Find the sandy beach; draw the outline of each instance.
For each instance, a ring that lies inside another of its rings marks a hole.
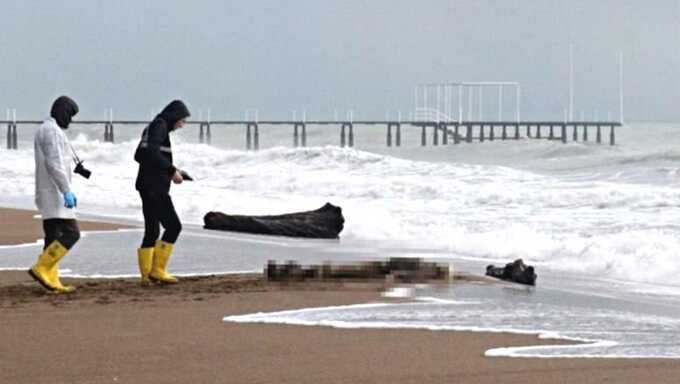
[[[680,362],[675,360],[605,359],[537,359],[484,357],[484,351],[496,347],[546,344],[556,342],[525,335],[405,330],[347,330],[319,327],[223,323],[223,316],[277,310],[383,301],[380,284],[349,285],[321,283],[279,285],[265,282],[259,274],[222,275],[184,278],[179,286],[141,288],[134,279],[64,279],[80,288],[74,295],[48,295],[22,271],[2,271],[0,279],[0,383],[141,383],[150,382],[183,383],[499,383],[675,383],[680,372]],[[34,212],[1,209],[3,231],[0,244],[30,243],[41,236],[38,220],[33,219]],[[81,229],[116,229],[115,225],[81,222]]]

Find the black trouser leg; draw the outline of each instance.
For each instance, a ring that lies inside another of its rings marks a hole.
[[[145,232],[142,244],[142,248],[153,247],[159,236],[160,230],[159,224],[163,226],[165,230],[161,240],[174,244],[180,234],[182,227],[176,212],[170,196],[166,194],[139,192],[142,199],[143,211],[145,222]]]
[[[43,249],[47,248],[55,240],[60,242],[65,248],[70,250],[80,238],[80,231],[76,219],[60,219],[56,218],[54,219],[49,219],[43,220],[43,228],[45,235],[45,240]]]

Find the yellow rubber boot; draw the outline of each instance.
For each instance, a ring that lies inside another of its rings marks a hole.
[[[154,251],[151,271],[149,275],[150,280],[161,283],[172,284],[178,283],[178,279],[168,273],[166,269],[173,250],[173,244],[162,241],[157,241]]]
[[[59,241],[53,241],[43,252],[38,258],[38,260],[36,264],[32,266],[28,273],[45,288],[53,292],[62,293],[69,293],[75,291],[75,288],[71,286],[64,286],[60,281],[58,271],[58,263],[69,252]]]
[[[141,277],[141,286],[148,286],[151,282],[149,276],[152,269],[152,265],[154,257],[154,247],[150,247],[146,248],[138,248],[138,261]]]
[[[59,273],[59,267],[57,262],[50,272],[51,277],[52,281],[56,282],[57,286],[57,292],[60,293],[70,293],[75,291],[77,289],[73,286],[69,285],[64,285],[60,282]]]

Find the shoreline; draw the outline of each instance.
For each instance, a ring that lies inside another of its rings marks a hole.
[[[449,382],[482,383],[596,383],[607,381],[622,383],[675,383],[680,372],[680,361],[667,359],[515,358],[486,356],[487,351],[496,348],[560,344],[561,340],[540,338],[535,334],[371,328],[347,329],[318,326],[223,322],[223,317],[303,308],[400,301],[379,296],[385,284],[301,283],[267,283],[260,273],[192,276],[182,278],[179,285],[141,288],[136,278],[63,278],[64,282],[77,285],[79,289],[74,295],[48,295],[23,271],[0,271],[0,341],[0,382],[29,383],[44,381],[71,383],[160,381],[172,383],[201,382],[266,383],[434,383]],[[14,219],[35,221],[28,210]],[[18,222],[16,227],[29,228],[26,224]],[[35,236],[25,230],[23,235]]]

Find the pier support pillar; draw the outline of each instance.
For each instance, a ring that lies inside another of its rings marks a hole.
[[[259,150],[259,127],[257,123],[255,123],[254,126],[253,138],[253,142],[254,150]]]
[[[588,125],[583,124],[583,141],[586,142],[588,141]]]
[[[401,146],[401,125],[399,124],[395,124],[396,132],[396,146],[399,147]]]
[[[211,144],[211,134],[210,123],[205,122],[201,122],[199,126],[199,141],[200,143],[204,143]]]
[[[480,130],[479,132],[480,142],[484,142],[485,140],[485,128],[484,124],[480,124]]]
[[[448,127],[446,123],[440,123],[438,127],[437,128],[441,131],[442,137],[442,145],[448,145]]]
[[[600,144],[602,140],[601,133],[601,126],[599,125],[597,125],[596,138],[597,143]]]
[[[340,141],[340,145],[341,147],[345,147],[346,145],[346,124],[344,123],[341,124]]]
[[[247,150],[253,150],[251,149],[258,150],[259,148],[259,129],[257,123],[246,123],[246,144]]]
[[[553,140],[554,138],[554,126],[552,125],[550,125],[549,136],[549,140]]]
[[[386,143],[387,147],[391,147],[392,145],[392,124],[390,123],[387,124],[386,139]]]
[[[531,132],[530,125],[527,125],[526,128],[526,136],[527,138],[531,138],[532,137]]]
[[[494,141],[495,139],[495,127],[492,123],[490,126],[489,135],[489,139],[490,141]]]
[[[540,139],[542,138],[541,125],[539,124],[540,125],[536,125],[536,133],[535,137],[538,139]]]
[[[397,143],[397,147],[401,147],[401,124],[395,124],[396,131],[397,137],[396,135]]]
[[[507,138],[507,126],[504,124],[502,127],[502,140],[506,140]]]
[[[7,149],[14,149],[14,150],[18,149],[18,140],[17,127],[16,123],[9,122],[7,128]]]
[[[307,140],[306,129],[306,124],[302,123],[304,124],[301,124],[301,131],[302,129],[301,136],[301,143],[302,147],[306,147]]]
[[[578,125],[574,124],[573,127],[573,141],[578,141]]]
[[[113,123],[109,122],[105,124],[104,142],[107,142],[114,143],[114,127]]]
[[[566,124],[562,124],[561,127],[561,139],[562,143],[567,143],[567,133]]]
[[[615,145],[615,127],[616,126],[612,125],[610,127],[610,145]]]
[[[354,124],[350,123],[348,125],[348,136],[349,142],[348,140],[349,147],[353,147],[354,145],[354,136],[353,125]]]
[[[459,126],[457,123],[454,127],[454,144],[459,144],[460,142],[459,130]]]
[[[519,124],[516,124],[515,127],[515,134],[514,138],[515,140],[519,140],[520,137]]]
[[[470,124],[469,123],[466,127],[466,141],[467,143],[471,143],[472,141],[472,125]]]
[[[301,144],[303,148],[304,147],[306,146],[306,128],[305,123],[294,123],[294,146],[298,148]]]
[[[423,125],[421,127],[421,146],[426,146],[426,127],[427,126]]]

